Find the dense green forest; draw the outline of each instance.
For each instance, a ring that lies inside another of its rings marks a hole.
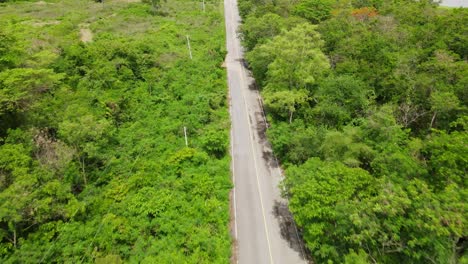
[[[107,0],[102,3],[90,0],[51,0],[30,2],[10,1],[0,6],[0,263],[9,263],[224,263],[228,262],[231,254],[231,239],[229,233],[229,193],[231,186],[229,171],[229,156],[225,155],[228,144],[229,119],[226,103],[226,80],[222,63],[225,56],[222,2],[206,2],[206,12],[202,11],[200,2],[179,0],[163,1]],[[187,35],[190,39],[193,59],[188,56]],[[184,144],[184,126],[188,135],[188,148]]]
[[[239,4],[243,21],[241,32],[247,52],[247,59],[263,95],[270,125],[268,136],[285,169],[284,194],[290,201],[289,206],[299,227],[310,254],[316,263],[468,263],[467,197],[468,127],[467,103],[468,99],[468,10],[443,8],[429,0],[323,0],[271,1],[241,0]]]

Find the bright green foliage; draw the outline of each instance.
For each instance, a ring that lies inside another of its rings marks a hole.
[[[269,111],[279,116],[288,116],[289,122],[290,124],[292,121],[294,113],[300,105],[304,105],[308,99],[308,92],[305,90],[286,90],[274,92],[266,91],[264,95],[265,97],[265,105]]]
[[[457,97],[452,93],[454,92],[440,92],[436,91],[431,94],[430,100],[431,104],[431,109],[433,112],[433,116],[431,122],[431,128],[433,127],[436,120],[436,117],[439,113],[439,115],[443,115],[455,110],[459,107],[459,101]]]
[[[16,68],[15,69],[5,70],[0,73],[0,85],[1,89],[0,96],[0,103],[2,106],[2,111],[0,114],[7,112],[24,111],[30,107],[31,102],[34,97],[38,97],[41,94],[50,92],[60,81],[63,77],[63,74],[56,74],[52,69],[40,69]]]
[[[331,76],[321,82],[317,91],[315,94],[317,104],[313,110],[317,119],[322,123],[325,124],[338,127],[348,122],[353,118],[360,117],[364,115],[370,104],[371,90],[367,88],[365,83],[348,75],[336,76],[338,77]]]
[[[228,141],[227,135],[223,133],[218,133],[217,131],[211,130],[209,132],[201,138],[200,141],[203,147],[206,152],[215,156],[219,158],[224,156],[228,147],[227,143]]]
[[[300,1],[296,3],[274,5],[257,1],[241,0],[246,18],[243,28],[248,36],[247,58],[263,94],[270,126],[267,133],[275,153],[281,160],[285,169],[284,194],[290,200],[289,207],[315,263],[465,263],[466,259],[468,230],[467,183],[468,154],[467,137],[468,68],[466,46],[468,9],[441,9],[432,1],[384,1],[378,0]],[[252,37],[252,28],[269,28],[251,17],[274,17],[274,29],[256,39]],[[287,32],[275,30],[294,18],[300,16],[317,25],[301,24]]]
[[[317,24],[321,21],[327,19],[331,14],[332,7],[333,1],[329,0],[302,0],[294,7],[293,14],[304,18],[308,20],[312,23]]]
[[[350,250],[350,253],[346,255],[345,256],[344,264],[365,264],[369,263],[368,256],[363,249],[359,249],[358,253],[357,253],[352,250]]]
[[[241,30],[243,42],[244,46],[248,49],[252,49],[258,44],[263,44],[267,40],[279,34],[284,26],[284,22],[281,16],[274,14],[269,13],[259,18],[252,15],[248,17],[241,26]]]
[[[466,132],[455,131],[449,134],[443,131],[437,131],[431,136],[421,152],[429,159],[429,172],[430,172],[428,180],[434,184],[443,186],[448,184],[455,183],[461,186],[466,186],[467,182],[466,173],[466,169],[468,165],[468,147],[466,143],[468,139]]]
[[[262,14],[259,11],[259,14],[253,13],[248,16],[240,27],[240,31],[244,46],[249,50],[253,49],[257,45],[263,44],[275,36],[282,32],[282,30],[289,30],[295,27],[299,24],[306,22],[303,18],[293,16],[286,18],[274,13],[270,13]]]
[[[320,50],[323,43],[319,35],[315,30],[315,26],[307,24],[301,24],[288,31],[284,31],[270,41],[258,46],[246,56],[251,62],[251,66],[255,76],[260,83],[265,83],[265,91],[264,96],[267,109],[277,116],[286,119],[291,123],[293,119],[293,115],[298,109],[302,105],[306,104],[309,99],[309,90],[313,89],[314,85],[326,74],[329,69],[329,64],[327,58]]]
[[[124,1],[106,1],[102,4],[93,1],[71,0],[67,1],[51,1],[46,4],[26,2],[3,4],[0,9],[0,176],[0,263],[228,263],[231,253],[231,240],[229,234],[229,193],[231,186],[227,153],[229,121],[226,106],[226,89],[225,72],[221,65],[225,57],[224,24],[218,6],[208,2],[204,13],[197,3],[180,1],[162,2],[155,13],[149,4]],[[85,27],[93,33],[92,41],[82,43],[79,32]],[[185,37],[189,33],[194,60],[189,59]],[[189,147],[185,146],[183,127],[187,128]]]
[[[257,47],[246,57],[252,62],[251,66],[256,77],[263,81],[262,74],[255,73],[266,72],[265,80],[266,88],[272,91],[291,89],[300,89],[309,88],[314,84],[325,74],[329,67],[328,61],[325,55],[319,50],[323,46],[323,42],[316,30],[315,26],[308,24],[300,24],[294,28],[279,35],[272,39],[273,40]]]
[[[316,157],[321,155],[321,150],[320,148],[325,136],[326,128],[322,127],[312,127],[310,126],[306,127],[302,119],[295,119],[291,124],[284,122],[276,124],[274,129],[269,129],[267,132],[272,143],[275,154],[279,156],[284,163],[292,163],[299,164],[305,162],[310,157]],[[289,136],[294,132],[294,137]]]
[[[288,177],[285,182],[291,210],[295,217],[297,224],[303,228],[303,235],[308,247],[314,255],[319,256],[324,259],[335,259],[339,258],[341,251],[339,247],[336,247],[334,241],[346,234],[346,227],[337,224],[344,215],[340,215],[336,210],[341,207],[345,207],[349,203],[363,199],[369,195],[372,178],[366,171],[358,168],[348,168],[339,162],[333,163],[324,163],[317,159],[309,159],[305,164],[300,167],[291,166],[288,170]]]
[[[21,53],[18,46],[18,41],[11,36],[11,35],[6,32],[3,31],[3,29],[0,29],[0,71],[13,67],[19,62],[19,58]]]
[[[371,147],[365,144],[362,140],[364,136],[361,129],[359,127],[347,126],[341,131],[329,131],[326,133],[321,145],[321,153],[324,160],[329,161],[340,161],[349,166],[350,167],[354,167],[365,166],[366,163],[374,158],[375,152]]]
[[[411,180],[402,186],[392,183],[384,178],[377,180],[373,178],[364,170],[348,168],[340,163],[324,163],[313,158],[300,167],[290,167],[287,172],[289,176],[285,182],[287,194],[290,198],[290,207],[298,224],[303,227],[303,234],[308,246],[316,257],[323,260],[332,259],[341,259],[349,248],[364,248],[373,259],[392,263],[401,259],[410,262],[432,260],[438,263],[445,263],[456,256],[450,249],[462,233],[465,221],[458,212],[466,210],[466,206],[462,202],[463,196],[453,189],[454,185],[449,185],[437,195],[431,192],[426,184],[418,180]]]

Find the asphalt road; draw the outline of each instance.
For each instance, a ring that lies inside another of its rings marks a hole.
[[[281,179],[281,172],[273,155],[270,146],[265,137],[266,124],[258,91],[253,88],[253,80],[242,62],[243,52],[237,33],[240,19],[238,12],[236,0],[225,0],[225,12],[227,48],[228,52],[226,62],[230,95],[230,108],[232,124],[231,135],[232,168],[234,186],[233,193],[233,235],[236,240],[236,255],[234,259],[241,264],[258,264],[269,263],[284,264],[305,263],[303,256],[303,248],[285,201],[280,196],[280,190],[278,186]]]

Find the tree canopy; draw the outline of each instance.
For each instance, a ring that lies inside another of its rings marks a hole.
[[[1,4],[0,15],[0,263],[227,263],[231,254],[231,239],[229,233],[229,192],[231,188],[227,151],[229,122],[227,109],[225,72],[221,65],[225,55],[224,26],[222,15],[216,5],[207,2],[205,11],[197,10],[198,4],[181,1],[157,2],[157,12],[153,12],[151,4],[132,1],[106,1],[102,4],[94,1],[72,0],[66,1],[24,2]],[[185,37],[188,33],[192,42],[193,59],[189,59]],[[83,29],[92,34],[92,40],[82,41]],[[188,135],[188,147],[184,139],[184,126]]]
[[[440,8],[435,1],[347,1],[325,1],[321,0],[264,2],[243,0],[239,2],[245,20],[241,32],[247,47],[247,59],[264,98],[269,123],[268,137],[285,170],[284,196],[289,198],[289,206],[312,258],[317,263],[464,263],[468,261],[467,238],[468,234],[467,183],[468,152],[467,145],[467,84],[468,68],[466,46],[468,10]],[[289,21],[302,21],[294,26],[289,26]],[[267,18],[273,22],[269,25],[264,25]],[[265,32],[257,37],[252,32]]]

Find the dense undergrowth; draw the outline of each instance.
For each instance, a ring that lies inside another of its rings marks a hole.
[[[226,154],[229,124],[226,102],[225,72],[221,65],[224,58],[224,28],[220,3],[208,3],[205,13],[198,2],[180,0],[164,2],[157,11],[148,4],[131,1],[104,1],[104,5],[93,1],[71,0],[53,1],[3,3],[0,7],[0,263],[118,263],[122,261],[136,263],[227,263],[230,257],[229,214],[228,194],[231,187],[229,172],[229,158]],[[190,37],[193,59],[189,58],[186,35]],[[188,148],[184,140],[184,125],[188,134]]]
[[[242,34],[248,61],[262,92],[271,125],[268,135],[275,152],[280,158],[285,168],[284,195],[289,198],[289,205],[313,259],[319,263],[467,263],[467,178],[468,136],[467,132],[468,70],[468,9],[442,9],[430,1],[394,0],[339,0],[257,1],[241,0],[239,5],[243,18]]]

